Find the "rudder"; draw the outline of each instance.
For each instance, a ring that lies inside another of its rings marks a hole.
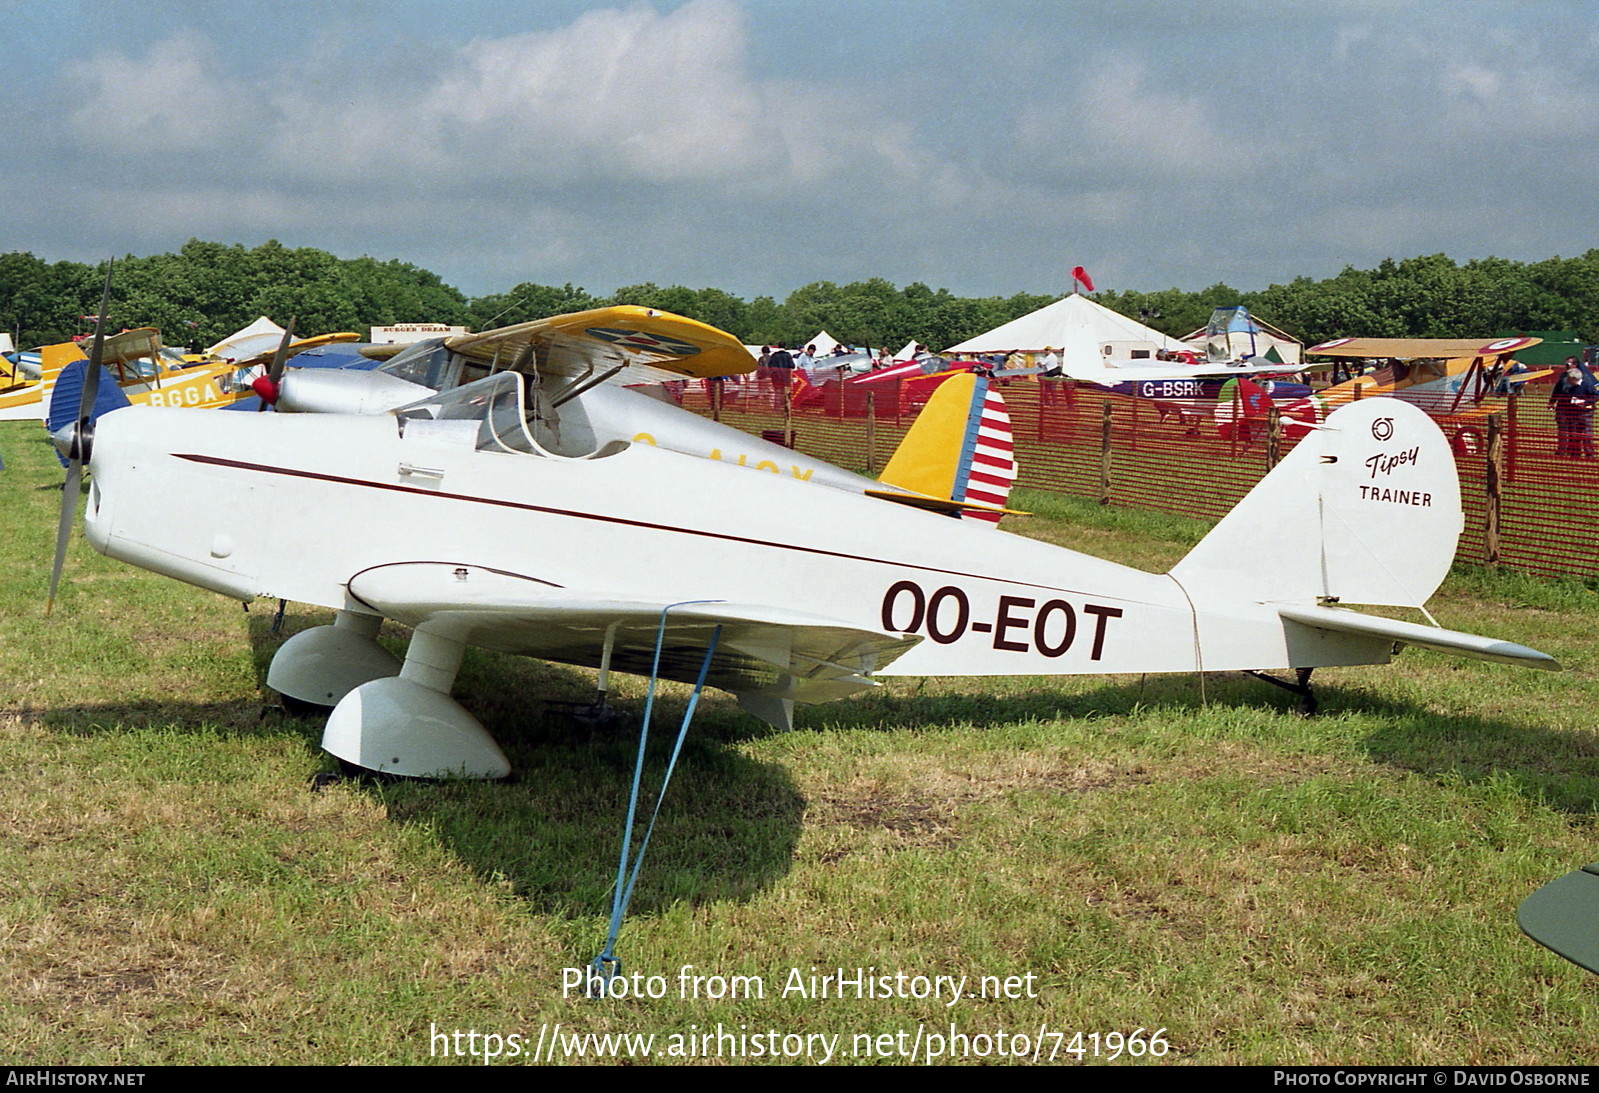
[[[1360,400],[1338,410],[1299,444],[1170,572],[1185,588],[1235,595],[1260,602],[1377,604],[1418,607],[1424,604],[1448,573],[1463,524],[1458,477],[1448,441],[1426,413],[1396,398]]]
[[[879,479],[882,483],[925,495],[971,505],[992,507],[992,511],[967,507],[960,516],[997,525],[1016,476],[1010,421],[1002,398],[985,377],[968,373],[951,377],[939,386],[896,450]]]

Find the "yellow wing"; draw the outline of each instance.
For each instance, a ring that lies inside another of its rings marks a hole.
[[[158,329],[146,327],[127,330],[106,337],[103,341],[101,363],[108,366],[127,364],[139,359],[152,359],[158,356],[162,345],[161,337]]]
[[[292,341],[288,351],[289,358],[306,351],[328,345],[355,342],[360,340],[360,334],[347,332],[328,334]],[[270,364],[276,352],[275,346],[272,350],[266,351],[244,360],[233,362],[230,368],[239,369]]]
[[[755,361],[739,341],[722,330],[691,319],[648,308],[623,305],[558,316],[481,333],[452,337],[445,342],[449,350],[488,367],[513,368],[520,351],[530,346],[536,354],[538,367],[560,373],[576,374],[590,368],[621,365],[644,365],[694,379],[748,373],[755,369]]]
[[[1423,358],[1455,359],[1508,354],[1540,344],[1542,339],[1534,337],[1508,337],[1497,339],[1475,339],[1341,338],[1319,344],[1306,350],[1307,354],[1355,358],[1392,358],[1401,360]]]

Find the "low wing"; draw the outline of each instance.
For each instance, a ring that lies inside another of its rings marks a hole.
[[[1497,339],[1342,338],[1318,344],[1306,350],[1307,354],[1352,358],[1392,358],[1402,360],[1422,358],[1439,358],[1446,359],[1501,355],[1518,351],[1541,343],[1542,339],[1534,337],[1512,337]]]
[[[511,368],[524,348],[535,350],[538,368],[568,376],[620,366],[645,366],[671,373],[676,377],[704,378],[749,373],[757,362],[735,337],[707,324],[649,308],[628,305],[603,308],[533,321],[492,331],[449,338],[444,342],[450,351],[489,368]]]
[[[1254,375],[1279,375],[1305,371],[1307,366],[1296,364],[1268,363],[1214,367],[1157,363],[1146,365],[1136,363],[1113,367],[1091,366],[1078,363],[1062,363],[1062,373],[1072,379],[1107,386],[1130,382],[1176,380],[1202,380]]]
[[[714,629],[722,627],[707,683],[740,695],[782,700],[825,701],[875,685],[866,675],[892,662],[920,639],[861,628],[837,620],[779,607],[716,601],[671,605],[666,601],[614,598],[569,590],[533,577],[480,567],[439,562],[385,564],[359,573],[347,585],[351,596],[369,608],[411,626],[429,625],[439,633],[480,647],[584,666],[599,668],[608,631],[613,639],[612,669],[645,675],[650,672],[664,608],[667,612],[659,676],[694,683]]]
[[[926,378],[936,375],[950,375],[969,370],[969,366],[963,365],[957,368],[949,368],[947,362],[941,362],[941,366],[934,372],[924,372],[922,358],[910,362],[899,364],[893,367],[852,377],[847,382],[854,384],[866,385],[903,380]]]

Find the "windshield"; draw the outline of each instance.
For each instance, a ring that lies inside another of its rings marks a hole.
[[[478,450],[507,451],[534,454],[538,449],[527,429],[524,378],[520,373],[502,372],[478,381],[458,387],[394,411],[402,420],[423,419],[438,421],[471,420],[480,422],[476,444]]]
[[[1258,329],[1243,306],[1215,308],[1206,328],[1206,355],[1208,363],[1223,363],[1254,356],[1256,352],[1255,335]]]
[[[382,366],[379,370],[427,387],[439,389],[453,386],[459,377],[460,363],[445,346],[445,338],[432,338],[417,342],[403,350]]]

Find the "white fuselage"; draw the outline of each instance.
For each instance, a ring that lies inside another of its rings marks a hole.
[[[716,600],[790,607],[864,628],[924,637],[882,674],[1060,674],[1255,669],[1386,661],[1389,644],[1297,628],[1266,604],[1184,588],[1171,575],[1155,575],[1003,532],[821,484],[636,443],[610,455],[580,459],[486,451],[404,436],[394,416],[283,415],[132,409],[106,416],[96,435],[87,529],[93,546],[110,556],[243,600],[263,595],[358,611],[346,590],[351,578],[372,567],[410,561],[490,567],[575,592],[648,601]]]

